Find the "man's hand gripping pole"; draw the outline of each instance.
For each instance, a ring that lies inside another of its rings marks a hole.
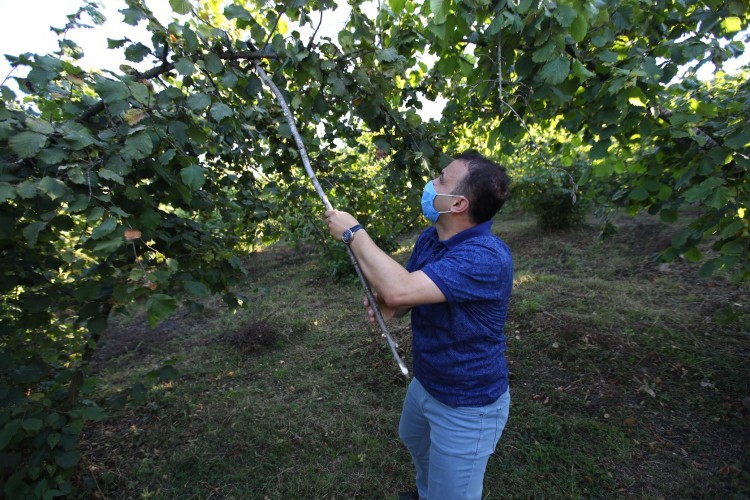
[[[297,130],[290,110],[283,96],[278,88],[268,76],[260,64],[255,63],[255,67],[261,79],[273,92],[281,107],[294,137],[305,169],[326,209],[333,210],[332,206],[321,186],[311,166],[305,147]],[[403,375],[409,378],[409,372],[405,364],[397,352],[396,345],[389,333],[377,301],[369,284],[360,267],[357,259],[351,248],[347,246],[347,251],[353,266],[359,278],[382,333],[386,339],[394,357]]]

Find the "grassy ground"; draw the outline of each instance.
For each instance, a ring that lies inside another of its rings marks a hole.
[[[594,226],[557,234],[540,232],[532,219],[519,214],[502,214],[493,227],[515,252],[516,278],[507,332],[512,398],[511,417],[485,477],[485,498],[600,498],[747,497],[750,493],[747,443],[749,418],[742,400],[750,395],[748,359],[750,341],[747,321],[719,327],[712,318],[725,305],[748,311],[748,287],[733,286],[721,276],[699,280],[695,267],[682,262],[659,266],[648,258],[669,236],[670,228],[646,218],[618,220],[620,231],[608,241],[598,242]],[[83,456],[78,481],[91,498],[387,498],[414,485],[410,460],[397,437],[397,425],[406,384],[379,333],[368,325],[360,305],[361,289],[355,279],[333,282],[321,276],[321,267],[309,250],[279,249],[256,254],[247,259],[249,308],[231,316],[216,299],[198,316],[183,311],[151,331],[140,313],[116,317],[94,362],[105,396],[134,383],[169,359],[180,371],[175,380],[154,385],[146,403],[132,402],[107,420],[86,427],[82,445]],[[390,327],[406,360],[410,360],[409,318],[395,321]],[[408,250],[395,256],[405,261]]]

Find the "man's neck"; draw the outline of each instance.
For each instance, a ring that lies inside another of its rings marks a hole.
[[[444,220],[443,219],[442,215],[436,225],[436,229],[439,241],[444,241],[467,229],[477,226],[467,218],[452,218]]]

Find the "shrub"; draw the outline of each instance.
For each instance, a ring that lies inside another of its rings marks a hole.
[[[511,195],[522,208],[536,216],[540,227],[549,230],[560,230],[575,227],[582,223],[587,213],[588,205],[574,189],[567,174],[561,171],[548,169],[523,175],[515,179]]]

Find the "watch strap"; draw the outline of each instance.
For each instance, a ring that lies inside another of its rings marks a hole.
[[[348,245],[352,240],[355,232],[359,230],[364,229],[362,225],[358,224],[344,231],[342,238],[342,241]]]

